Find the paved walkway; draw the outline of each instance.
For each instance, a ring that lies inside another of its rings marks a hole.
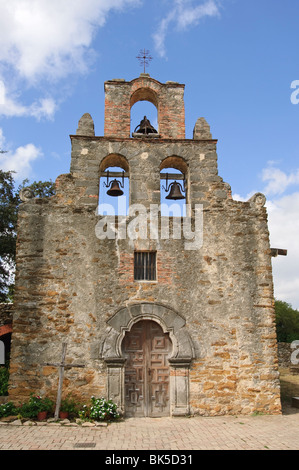
[[[61,426],[56,424],[44,426],[26,426],[0,425],[0,450],[72,450],[76,449],[109,450],[170,450],[183,452],[189,450],[299,450],[299,411],[293,408],[289,413],[278,416],[239,416],[235,417],[231,416],[207,418],[203,417],[185,418],[143,418],[139,419],[131,418],[118,423],[113,423],[106,427],[89,428]]]

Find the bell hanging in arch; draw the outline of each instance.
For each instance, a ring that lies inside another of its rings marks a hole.
[[[182,188],[180,184],[175,181],[170,185],[170,190],[169,195],[165,197],[165,199],[172,200],[178,200],[185,199],[185,197],[182,193]]]
[[[117,179],[113,179],[113,180],[109,182],[109,171],[107,171],[107,182],[108,183],[104,182],[104,185],[108,188],[107,195],[114,197],[118,197],[123,195],[124,193],[120,187],[124,188],[124,172],[122,172],[122,182],[118,181]]]
[[[185,199],[185,195],[181,194],[186,192],[185,190],[180,183],[177,183],[177,181],[175,181],[169,185],[168,184],[168,173],[166,173],[166,187],[162,186],[162,187],[166,192],[170,191],[168,195],[164,198],[170,200],[178,200]]]
[[[120,189],[119,182],[115,179],[111,182],[111,186],[110,188],[107,192],[107,195],[115,197],[118,197],[124,194],[124,192]]]

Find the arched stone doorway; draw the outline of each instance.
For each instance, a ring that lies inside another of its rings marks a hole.
[[[187,330],[184,318],[172,309],[160,304],[148,303],[141,303],[127,306],[116,312],[107,322],[108,329],[101,346],[101,355],[107,366],[107,397],[117,403],[121,411],[126,414],[135,413],[134,407],[128,406],[126,395],[125,377],[128,381],[128,373],[126,369],[126,365],[129,358],[129,346],[130,334],[132,330],[131,341],[136,333],[142,321],[148,321],[155,324],[155,328],[161,338],[168,338],[169,342],[165,353],[169,369],[169,407],[161,411],[174,416],[189,415],[189,372],[191,361],[195,357],[193,343]],[[138,360],[138,346],[136,342],[136,356]],[[138,412],[137,416],[144,416],[143,411]],[[151,391],[150,386],[147,392]]]
[[[169,416],[170,412],[170,369],[168,359],[172,351],[172,344],[168,333],[164,333],[160,325],[154,321],[148,320],[141,320],[133,325],[130,331],[125,334],[122,344],[122,352],[123,356],[126,360],[124,368],[125,400],[125,408],[126,416],[147,416],[154,417]]]

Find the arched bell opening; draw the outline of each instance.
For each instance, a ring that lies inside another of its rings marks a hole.
[[[104,158],[100,165],[99,201],[99,209],[98,211],[99,215],[107,215],[112,216],[116,215],[123,216],[127,215],[129,204],[129,196],[130,192],[129,183],[129,165],[127,159],[121,155],[117,154],[111,154]]]
[[[188,166],[182,157],[172,156],[164,159],[160,166],[160,201],[162,209],[161,212],[162,215],[172,215],[175,217],[182,217],[186,216],[186,205],[189,201],[189,184],[188,186],[189,175]]]
[[[163,331],[162,327],[155,321],[149,320],[141,320],[131,326],[133,327],[125,333],[121,346],[122,356],[125,360],[124,369],[124,404],[126,416],[140,417],[145,416],[154,417],[169,416],[170,412],[170,365],[168,360],[172,354],[172,343],[168,333]]]
[[[158,113],[156,105],[152,104],[151,102],[142,100],[137,102],[132,106],[131,111],[131,134],[133,138],[142,137],[158,137],[159,133],[158,124]]]

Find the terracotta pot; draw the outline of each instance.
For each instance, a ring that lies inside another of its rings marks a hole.
[[[60,411],[59,414],[60,419],[64,419],[68,418],[68,412],[62,411]]]
[[[47,411],[42,411],[38,413],[37,416],[38,421],[42,421],[46,419],[47,417]]]

